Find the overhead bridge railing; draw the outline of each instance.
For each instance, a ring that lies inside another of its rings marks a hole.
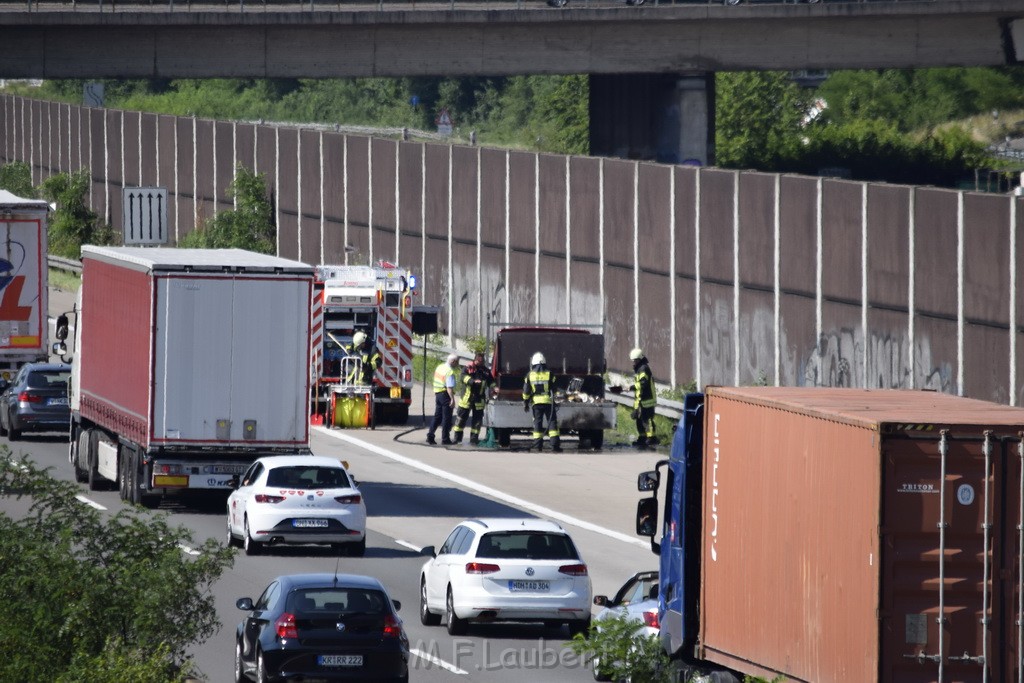
[[[176,0],[72,0],[0,0],[0,12],[68,12],[153,13],[275,12],[392,11],[454,9],[474,10],[543,8],[548,6],[561,7],[605,9],[624,5],[649,7],[654,6],[670,7],[710,5],[762,5],[818,4],[882,2],[920,2],[921,0],[589,0],[311,0],[291,2],[284,0],[227,0],[223,2]],[[930,0],[934,2],[952,2],[960,0]]]

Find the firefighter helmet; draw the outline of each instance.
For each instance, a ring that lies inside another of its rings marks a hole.
[[[367,337],[365,333],[361,331],[357,331],[353,336],[352,341],[353,345],[357,347],[361,345],[366,341]]]
[[[641,348],[637,347],[632,349],[629,354],[629,358],[634,361],[640,359],[644,357],[644,353]]]
[[[531,361],[531,366],[536,365],[542,365],[547,363],[543,354],[539,352],[533,354]]]

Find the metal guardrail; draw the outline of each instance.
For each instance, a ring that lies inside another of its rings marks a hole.
[[[58,270],[60,270],[77,274],[81,274],[82,270],[82,266],[80,261],[52,255],[47,255],[47,262],[49,267]]]
[[[658,397],[655,411],[657,415],[676,421],[682,416],[683,408],[682,402],[667,399]],[[459,356],[461,360],[469,361],[473,359],[474,353],[445,346],[427,343],[427,348],[432,353],[444,356],[453,353]],[[604,399],[631,409],[634,403],[632,394],[617,394],[606,390]]]
[[[513,6],[517,9],[548,6],[563,7],[606,8],[613,5],[679,6],[684,5],[815,4],[884,2],[951,2],[955,0],[736,0],[590,0],[431,0],[261,0],[226,0],[219,2],[212,0],[193,1],[189,0],[28,0],[6,1],[0,0],[0,12],[73,12],[96,13],[155,13],[268,12],[290,12],[303,13],[337,11],[444,9],[455,9],[458,4],[461,8],[485,10]]]

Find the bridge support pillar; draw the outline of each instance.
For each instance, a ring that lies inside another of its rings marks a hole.
[[[705,72],[686,74],[595,74],[590,76],[590,155],[657,161],[668,163],[696,162],[706,166],[714,163],[714,74]]]

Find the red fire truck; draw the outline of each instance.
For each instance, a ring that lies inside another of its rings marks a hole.
[[[311,411],[315,423],[351,427],[389,423],[404,424],[408,419],[413,379],[413,333],[423,334],[437,331],[437,313],[435,308],[411,305],[416,292],[416,278],[409,270],[384,261],[373,266],[353,265],[322,265],[316,267],[312,304],[311,349],[313,393]],[[380,354],[382,362],[370,385],[362,384],[360,353],[352,351],[352,341],[357,332],[364,333]]]

